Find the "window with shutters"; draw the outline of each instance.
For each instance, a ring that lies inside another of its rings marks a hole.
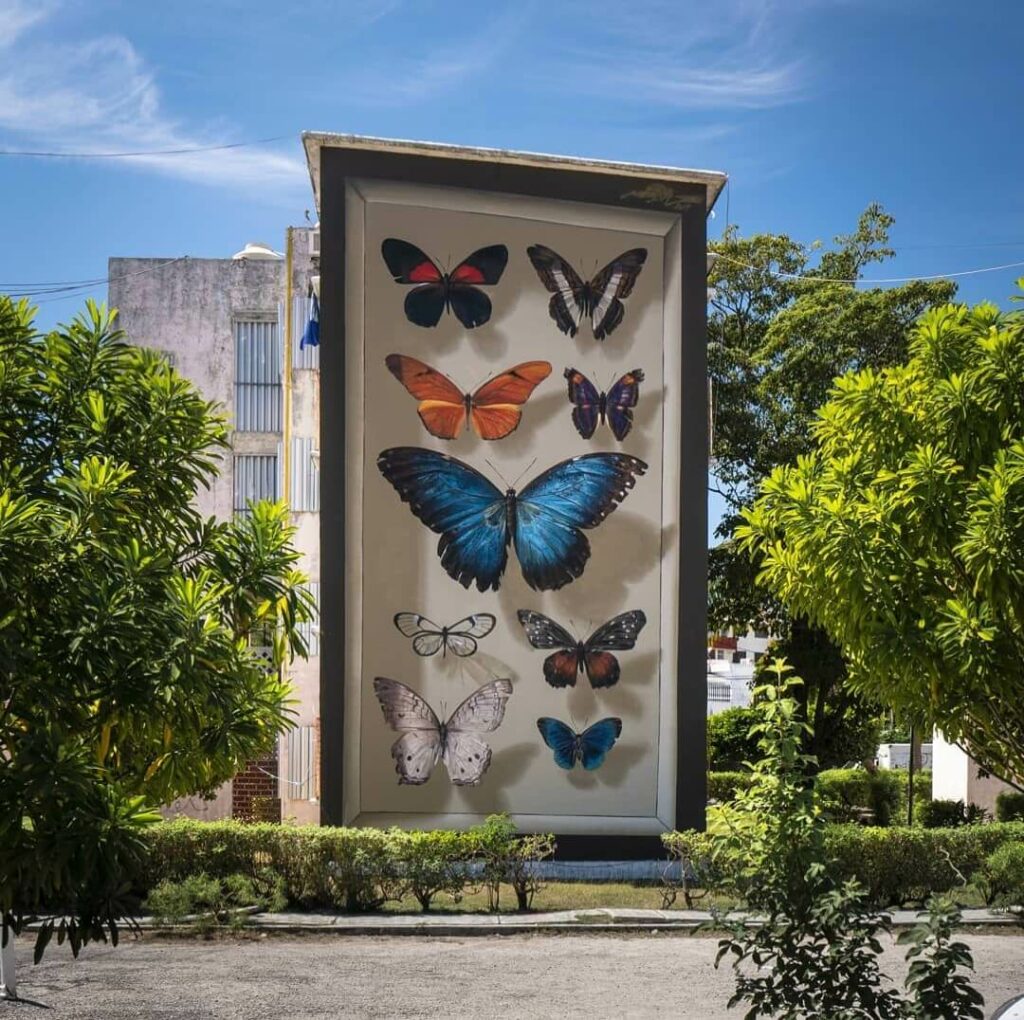
[[[233,489],[233,509],[236,514],[248,514],[251,503],[263,500],[276,501],[280,498],[279,469],[278,455],[236,455],[233,459],[234,484]]]
[[[235,391],[234,426],[237,431],[280,433],[282,426],[282,400],[281,355],[278,325],[277,321],[259,320],[235,320],[233,325],[235,350]]]

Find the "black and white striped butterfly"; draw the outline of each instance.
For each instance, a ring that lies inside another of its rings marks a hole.
[[[401,633],[412,640],[413,650],[422,657],[432,656],[443,650],[444,657],[449,649],[456,655],[462,657],[472,656],[477,651],[478,645],[477,639],[484,637],[492,631],[496,623],[496,617],[488,613],[479,613],[468,616],[447,627],[441,627],[422,615],[410,612],[400,612],[393,617],[394,624]]]
[[[533,245],[528,248],[528,256],[545,288],[553,294],[549,304],[549,314],[563,333],[574,337],[584,317],[590,317],[594,338],[600,341],[612,333],[622,320],[625,310],[622,300],[630,295],[647,256],[646,248],[629,249],[611,261],[589,281],[584,281],[570,264],[553,250],[542,245]]]

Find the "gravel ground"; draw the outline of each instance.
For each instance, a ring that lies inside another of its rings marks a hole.
[[[724,1008],[732,988],[730,971],[713,969],[715,940],[684,935],[498,935],[468,938],[293,936],[199,939],[129,938],[117,949],[90,945],[76,961],[54,945],[38,969],[30,965],[31,942],[19,939],[20,994],[49,1008],[46,1013],[27,1003],[0,1003],[0,1017],[48,1016],[97,1020],[270,1020],[349,1017],[386,1018],[571,1017],[690,1017],[710,1020],[741,1015]],[[1024,992],[1024,937],[994,934],[969,936],[988,1013],[1014,994]],[[902,976],[902,953],[893,949],[886,953],[886,972]]]

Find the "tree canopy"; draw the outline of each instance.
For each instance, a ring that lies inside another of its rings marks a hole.
[[[29,914],[71,917],[62,929],[75,949],[123,910],[128,877],[141,855],[140,831],[153,818],[149,808],[179,796],[211,791],[269,748],[289,722],[289,689],[278,668],[292,655],[306,653],[296,625],[308,617],[309,602],[283,505],[257,504],[250,514],[228,523],[203,519],[194,506],[195,491],[216,476],[226,428],[216,409],[157,354],[129,345],[106,310],[89,303],[87,313],[45,335],[35,330],[30,306],[0,297],[0,790],[0,903],[5,923],[17,925]],[[253,635],[266,635],[272,662],[252,646]]]
[[[948,738],[959,741],[985,769],[1019,784],[1024,774],[1024,317],[984,303],[973,308],[951,304],[927,311],[910,333],[909,361],[896,367],[855,371],[838,379],[811,427],[812,450],[792,464],[774,469],[736,535],[760,563],[760,578],[786,608],[824,627],[841,646],[854,688],[939,728]]]

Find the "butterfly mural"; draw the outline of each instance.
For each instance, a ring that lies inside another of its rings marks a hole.
[[[478,649],[478,640],[489,634],[495,628],[496,620],[494,615],[487,613],[472,614],[447,627],[440,627],[424,616],[410,612],[399,612],[393,618],[394,625],[403,635],[412,640],[412,647],[416,654],[422,657],[434,656],[440,650],[444,658],[450,649],[457,657],[471,657]]]
[[[586,440],[592,437],[599,423],[606,421],[616,439],[621,443],[633,427],[633,409],[639,401],[639,384],[645,379],[642,369],[635,369],[621,376],[607,392],[599,392],[590,380],[575,368],[565,368],[564,376],[567,380],[568,398],[573,405],[572,420],[579,434]]]
[[[607,755],[621,734],[622,722],[618,717],[603,718],[579,733],[562,721],[548,717],[543,717],[537,720],[537,726],[546,745],[553,751],[555,763],[563,769],[570,770],[578,763],[586,770],[594,770],[602,765]]]
[[[422,785],[428,781],[439,761],[443,762],[452,782],[458,786],[479,784],[491,761],[493,751],[480,735],[496,730],[503,721],[506,704],[512,693],[511,680],[497,679],[484,684],[463,701],[443,724],[428,703],[406,684],[378,676],[372,683],[387,724],[400,735],[390,749],[401,785]]]
[[[595,339],[601,341],[611,334],[622,321],[625,311],[622,300],[629,296],[648,255],[645,248],[630,249],[611,261],[589,281],[584,281],[570,264],[553,250],[543,245],[533,245],[528,248],[528,256],[545,288],[553,295],[549,303],[549,314],[561,331],[571,337],[575,336],[583,319],[589,317]]]
[[[585,671],[592,688],[610,687],[617,683],[621,674],[620,663],[612,652],[633,649],[640,631],[646,625],[646,616],[642,610],[633,610],[618,615],[597,628],[586,641],[577,641],[561,626],[542,613],[520,609],[517,614],[531,645],[538,649],[557,649],[544,660],[543,670],[545,678],[552,687],[575,686],[578,674]]]
[[[621,453],[591,453],[564,460],[540,474],[519,492],[510,486],[505,493],[468,464],[447,455],[419,447],[386,448],[378,457],[377,467],[418,519],[440,536],[437,549],[444,570],[467,589],[474,582],[479,590],[498,589],[507,564],[509,544],[514,546],[526,584],[537,590],[557,590],[582,575],[592,549],[581,529],[592,529],[602,522],[626,496],[648,465],[640,459]]]
[[[533,361],[519,364],[485,382],[471,394],[462,392],[447,376],[416,358],[391,353],[385,360],[387,368],[412,396],[419,400],[418,413],[425,428],[436,438],[450,440],[456,438],[463,429],[470,427],[484,440],[497,440],[506,437],[518,427],[522,416],[522,407],[538,384],[549,376],[552,364],[545,361]]]
[[[395,282],[414,287],[405,297],[404,308],[407,319],[414,324],[423,327],[436,327],[446,309],[450,310],[468,330],[486,323],[490,319],[492,308],[490,299],[478,286],[498,284],[507,263],[508,251],[505,245],[492,245],[473,252],[449,273],[443,272],[433,260],[414,244],[395,238],[387,238],[382,243],[382,256]]]

